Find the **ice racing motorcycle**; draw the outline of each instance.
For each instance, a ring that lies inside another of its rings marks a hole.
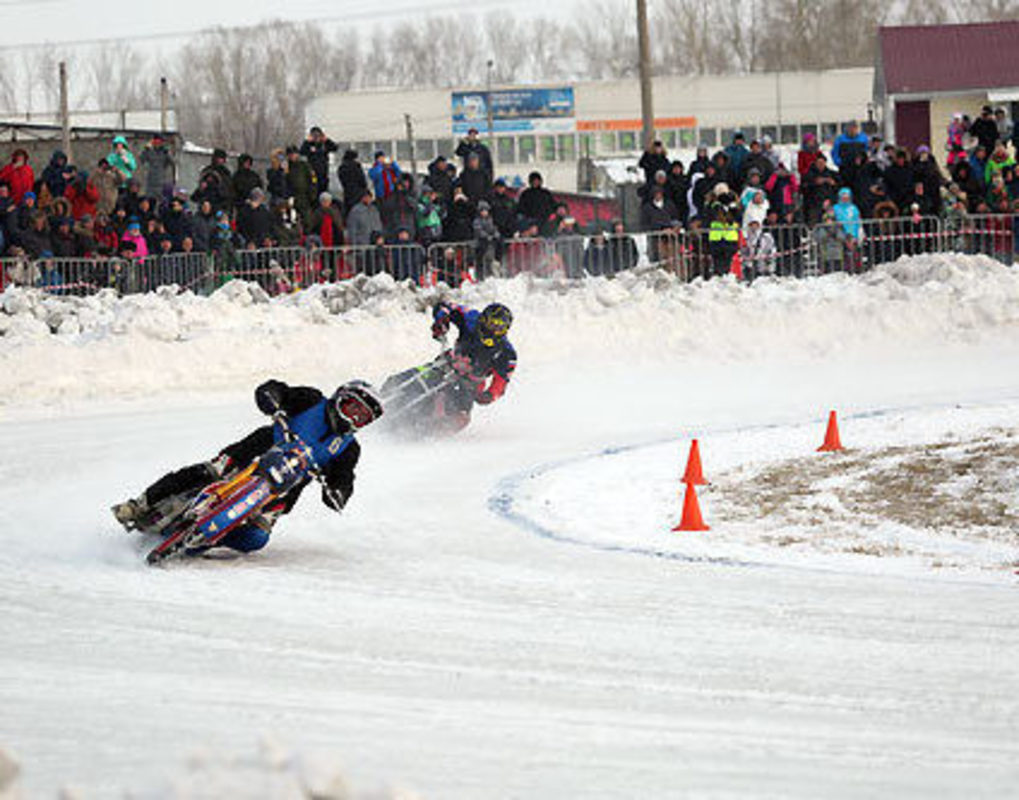
[[[234,530],[253,521],[259,513],[308,479],[316,479],[328,493],[332,491],[326,483],[318,465],[340,454],[354,439],[353,434],[331,435],[309,445],[280,410],[273,415],[275,445],[233,477],[211,483],[189,496],[170,497],[158,505],[137,526],[140,531],[166,536],[148,555],[147,564],[155,565],[176,557],[198,554],[216,545]]]
[[[380,391],[388,425],[403,432],[421,436],[452,434],[469,424],[471,412],[478,389],[486,379],[472,374],[469,359],[456,355],[452,349],[445,349],[429,363],[390,376],[383,384]]]

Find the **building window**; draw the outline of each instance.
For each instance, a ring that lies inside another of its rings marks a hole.
[[[616,140],[615,133],[611,131],[604,131],[599,134],[599,152],[604,154],[616,152]]]
[[[535,160],[536,150],[536,141],[534,136],[529,135],[527,136],[520,136],[517,141],[518,147],[519,163],[530,163]]]
[[[758,128],[754,125],[745,125],[740,128],[744,134],[747,143],[758,137]]]
[[[577,161],[576,138],[572,134],[558,135],[559,159],[562,161]]]
[[[778,130],[777,126],[771,125],[761,126],[761,137],[769,136],[773,143],[778,143]]]
[[[709,148],[714,148],[718,146],[718,132],[716,128],[698,128],[698,137],[699,145]]]
[[[826,122],[821,124],[821,140],[826,142],[834,140],[838,134],[839,128],[839,124],[834,122]]]
[[[658,131],[658,139],[661,140],[666,149],[671,149],[677,147],[677,131],[673,130]]]
[[[353,148],[357,151],[359,160],[363,162],[372,162],[374,153],[372,143],[368,141],[353,142]]]
[[[440,139],[436,141],[437,151],[436,156],[440,155],[444,156],[447,160],[453,160],[455,156],[455,152],[457,145],[455,140],[451,139]]]
[[[422,139],[420,140],[415,140],[415,148],[417,158],[422,160],[431,161],[435,156],[435,140],[431,139]]]
[[[623,131],[619,133],[619,147],[620,151],[634,151],[638,149],[637,140],[637,133],[632,131]]]
[[[781,126],[779,140],[781,144],[793,145],[799,143],[797,132],[797,126],[785,124]]]
[[[411,158],[410,145],[409,140],[397,140],[396,145],[396,160],[404,162],[409,162]]]
[[[685,128],[678,131],[679,146],[683,148],[695,148],[698,142],[697,134],[697,130],[693,128]]]
[[[515,140],[511,137],[501,137],[497,139],[497,159],[500,164],[514,164],[516,159],[515,148]]]
[[[737,130],[741,130],[743,129],[729,128],[723,128],[721,131],[721,138],[723,146],[727,146],[733,142],[733,138]]]
[[[555,136],[549,135],[544,135],[539,137],[539,143],[540,147],[539,160],[545,162],[556,160],[556,140]]]
[[[816,139],[818,135],[818,126],[815,124],[805,124],[800,126],[800,139],[808,134],[812,134]]]
[[[579,135],[579,140],[580,152],[583,157],[592,157],[596,152],[596,137],[590,133],[585,133]]]

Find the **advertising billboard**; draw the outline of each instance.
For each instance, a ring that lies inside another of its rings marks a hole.
[[[574,110],[574,93],[572,87],[496,90],[491,93],[494,133],[527,132],[569,132],[575,129]],[[482,91],[452,92],[452,122],[454,134],[464,134],[473,126],[483,134],[487,131],[488,120],[487,93]]]

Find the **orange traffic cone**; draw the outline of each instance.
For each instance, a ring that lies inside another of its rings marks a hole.
[[[707,531],[711,529],[704,523],[697,498],[695,486],[687,483],[684,499],[682,518],[678,526],[674,527],[672,531]]]
[[[738,237],[738,249],[734,254],[731,261],[730,270],[737,280],[742,281],[744,278],[742,258],[742,252],[745,242],[743,232],[739,230]]]
[[[844,449],[841,443],[837,420],[836,411],[832,410],[829,416],[829,420],[823,445],[818,450],[818,452],[827,452],[840,451]]]
[[[696,438],[692,442],[685,472],[681,482],[686,484],[703,485],[707,483],[703,475],[701,460],[699,450],[699,444]]]

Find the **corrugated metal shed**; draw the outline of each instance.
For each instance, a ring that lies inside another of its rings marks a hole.
[[[879,30],[880,64],[886,95],[982,90],[1019,86],[1019,21],[955,25],[883,27]]]

